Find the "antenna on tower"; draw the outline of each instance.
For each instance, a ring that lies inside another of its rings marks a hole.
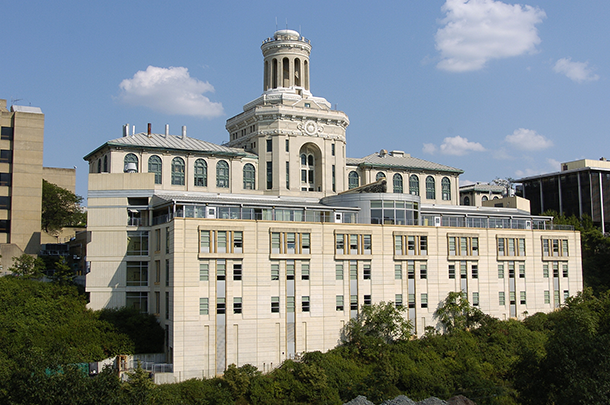
[[[277,17],[275,17],[275,29],[277,32],[278,28]]]
[[[288,29],[287,17],[286,20],[286,29]]]
[[[299,25],[299,32],[301,35],[302,37],[301,25]]]

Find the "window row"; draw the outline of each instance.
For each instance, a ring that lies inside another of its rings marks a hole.
[[[428,241],[427,236],[423,235],[394,235],[394,255],[427,255],[428,249]]]
[[[172,159],[170,171],[172,185],[185,185],[185,177],[186,169],[185,160],[179,156]],[[193,174],[194,185],[200,187],[208,187],[208,163],[203,159],[198,159],[194,161]],[[216,187],[221,188],[228,188],[230,179],[229,163],[225,160],[221,160],[216,163]],[[162,184],[163,163],[161,158],[156,155],[148,157],[148,173],[155,173],[155,184]],[[254,164],[246,163],[243,168],[243,189],[255,189],[256,170]],[[132,153],[128,153],[124,159],[124,168],[125,172],[138,171],[139,164],[138,157]],[[102,168],[102,160],[98,161],[98,172],[108,172],[106,155],[103,162],[104,167]]]
[[[501,306],[505,306],[506,304],[506,293],[503,291],[498,292],[499,304]],[[526,305],[527,303],[527,298],[526,291],[520,291],[519,296],[519,304],[522,305]],[[509,305],[516,305],[517,303],[516,296],[516,292],[514,291],[510,291],[509,294]]]
[[[554,290],[553,293],[553,298],[555,306],[559,306],[560,302],[560,290]],[[550,290],[545,290],[544,293],[544,303],[546,304],[550,304],[551,302],[551,297]],[[564,290],[563,293],[563,298],[564,302],[569,298],[570,294],[569,295],[569,290]]]
[[[372,248],[372,240],[371,235],[365,234],[335,234],[335,246],[336,248],[335,253],[338,255],[370,255]]]
[[[569,256],[568,243],[568,239],[542,239],[542,244],[543,256],[547,257],[552,256]]]
[[[498,278],[501,279],[505,278],[505,271],[509,272],[508,273],[508,278],[511,279],[516,278],[515,272],[517,268],[519,272],[519,278],[526,278],[526,273],[525,262],[519,262],[509,261],[511,262],[498,263]]]
[[[227,278],[227,271],[230,271],[228,277],[234,281],[242,281],[243,275],[243,266],[241,260],[232,261],[228,261],[224,259],[219,259],[214,261],[215,265],[216,281],[225,281]],[[210,277],[210,261],[200,261],[199,268],[199,281],[209,281]]]
[[[448,279],[456,279],[456,269],[458,265],[459,267],[460,275],[460,279],[464,279],[468,278],[468,262],[464,261],[457,263],[450,263],[448,266]],[[472,279],[478,279],[479,274],[478,271],[478,263],[474,262],[470,266],[470,273]]]
[[[359,269],[358,261],[347,261],[343,262],[337,262],[335,265],[335,276],[336,280],[344,280],[344,272],[349,269],[349,280],[359,280],[359,273],[362,273],[362,280],[371,280],[371,263],[367,261],[365,262],[361,262],[362,264]]]
[[[525,242],[525,238],[508,238],[499,237],[497,240],[497,252],[498,256],[526,256]]]
[[[425,180],[426,194],[426,199],[436,199],[436,179],[432,176],[427,176]],[[443,177],[441,180],[441,194],[442,200],[448,201],[451,200],[451,180],[447,177]],[[409,176],[408,193],[414,195],[420,196],[420,178],[416,175]],[[393,193],[404,193],[404,183],[403,176],[397,172],[392,178],[392,189]],[[350,171],[348,175],[348,188],[353,189],[360,186],[360,175],[355,171]],[[375,177],[376,181],[386,177],[385,172],[378,172]]]
[[[407,261],[406,264],[400,263],[395,263],[394,270],[396,280],[403,279],[403,269],[406,265],[407,275],[407,279],[415,279],[416,268],[419,267],[419,279],[427,279],[427,263],[423,262]]]
[[[126,261],[126,281],[125,285],[129,287],[141,287],[149,285],[149,261]],[[162,267],[160,259],[153,262],[155,274],[154,284],[158,286],[161,282]],[[171,275],[170,259],[165,259],[165,286],[170,286],[170,273]]]
[[[228,231],[206,230],[200,230],[200,253],[243,253],[243,231]]]
[[[310,254],[311,246],[310,233],[289,232],[270,232],[270,238],[271,254]]]
[[[569,277],[569,270],[568,263],[555,262],[551,262],[552,269],[553,273],[553,278],[559,278],[559,272],[560,266],[561,264],[562,276],[562,277],[566,278]],[[544,263],[543,266],[543,277],[545,278],[549,278],[549,263]]]
[[[448,236],[448,256],[479,256],[479,248],[478,237],[452,236]]]
[[[420,308],[428,308],[428,293],[420,293]],[[395,294],[395,299],[394,303],[397,308],[401,308],[404,306],[403,299],[403,294]],[[408,308],[416,308],[416,303],[415,299],[416,295],[413,293],[409,293],[407,299],[408,297]]]

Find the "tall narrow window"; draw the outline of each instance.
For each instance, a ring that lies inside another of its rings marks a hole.
[[[286,161],[286,189],[290,190],[290,162],[288,161]]]
[[[332,165],[331,170],[332,189],[333,192],[336,192],[336,166],[334,165]]]
[[[442,200],[446,201],[450,201],[451,199],[451,187],[449,178],[445,177],[444,177],[441,182],[442,192]]]
[[[207,164],[205,160],[201,159],[196,159],[194,167],[194,185],[201,187],[207,187]]]
[[[185,185],[185,166],[184,161],[181,157],[176,157],[172,160],[171,173],[171,185]]]
[[[229,188],[229,166],[227,162],[222,160],[217,163],[216,168],[216,186],[220,188]]]
[[[266,189],[272,189],[273,187],[273,164],[270,160],[269,162],[266,162],[266,167],[267,185]]]
[[[248,163],[248,164],[244,165],[243,172],[243,187],[244,189],[253,190],[255,189],[255,168],[252,164]]]
[[[419,190],[419,179],[417,175],[411,175],[409,179],[409,194],[419,196],[420,191]]]
[[[396,193],[403,193],[403,178],[401,174],[396,173],[393,177],[393,192]]]
[[[162,162],[160,158],[158,156],[154,155],[149,158],[148,163],[148,171],[149,173],[153,173],[155,174],[155,178],[154,180],[155,184],[162,184]]]
[[[432,176],[428,176],[426,179],[426,198],[429,199],[434,199],[436,198],[435,193],[435,180]]]
[[[138,172],[138,158],[135,154],[131,153],[130,153],[125,156],[124,161],[124,172]]]
[[[108,157],[106,154],[103,159],[103,165],[102,172],[108,173]]]
[[[348,176],[348,185],[349,189],[351,189],[359,187],[359,176],[357,172],[355,171],[351,171]]]

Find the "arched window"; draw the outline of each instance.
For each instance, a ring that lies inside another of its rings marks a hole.
[[[181,157],[176,157],[172,160],[171,181],[171,185],[185,185],[185,166],[184,161]]]
[[[243,168],[243,188],[245,189],[254,190],[255,188],[255,168],[252,164],[248,163]]]
[[[222,160],[217,163],[216,168],[216,186],[220,188],[229,188],[229,166],[227,162]]]
[[[194,166],[194,185],[201,187],[207,187],[207,162],[203,159],[196,159]]]
[[[403,178],[401,174],[396,173],[393,177],[393,192],[396,193],[403,193]]]
[[[103,159],[103,166],[102,171],[104,172],[108,172],[108,157],[106,154]]]
[[[417,175],[411,175],[409,179],[409,192],[411,195],[415,195],[419,196],[420,193],[419,188],[419,179]]]
[[[101,159],[99,160],[98,161],[97,173],[101,173],[101,165],[102,161]]]
[[[378,172],[376,175],[376,181],[379,181],[381,178],[385,178],[386,177],[385,173],[381,172]]]
[[[348,185],[349,189],[351,189],[359,187],[359,176],[357,172],[355,171],[351,171],[348,176]]]
[[[426,179],[426,198],[429,199],[435,199],[435,180],[432,176],[428,176]]]
[[[462,205],[469,206],[470,204],[470,198],[467,196],[465,196],[464,199],[464,204]]]
[[[158,156],[154,155],[149,158],[148,163],[148,172],[150,173],[154,173],[155,175],[155,184],[162,184],[162,162],[161,160]]]
[[[488,201],[488,197],[484,195],[483,197],[482,195],[482,201]]]
[[[135,154],[131,153],[130,153],[125,156],[124,161],[124,171],[127,172],[138,172],[138,158]]]
[[[451,200],[451,187],[449,178],[445,177],[444,177],[441,182],[442,192],[442,200],[449,201]]]

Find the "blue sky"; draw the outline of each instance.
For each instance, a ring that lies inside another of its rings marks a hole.
[[[77,168],[77,194],[86,196],[87,166],[81,157],[110,139],[121,137],[122,124],[130,123],[143,132],[150,121],[154,132],[163,132],[165,123],[170,125],[170,133],[178,135],[185,124],[189,136],[217,143],[228,141],[224,121],[242,111],[243,105],[262,94],[262,40],[273,35],[276,28],[293,28],[312,41],[311,90],[349,115],[347,156],[361,157],[382,149],[402,150],[416,157],[463,169],[461,184],[503,177],[519,177],[559,170],[559,162],[610,155],[606,148],[610,123],[610,25],[610,3],[606,0],[567,1],[537,0],[522,2],[483,0],[340,1],[336,2],[136,1],[21,1],[3,3],[3,36],[0,67],[0,96],[10,104],[40,106],[45,114],[44,166]]]

